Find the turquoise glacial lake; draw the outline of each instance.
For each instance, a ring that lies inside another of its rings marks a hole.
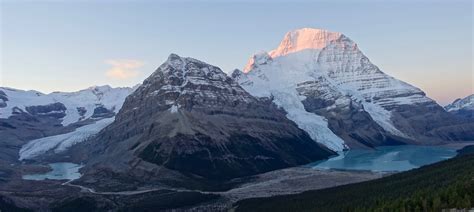
[[[23,175],[22,178],[26,180],[44,180],[48,179],[55,180],[72,180],[77,179],[81,177],[79,170],[82,166],[82,165],[71,163],[64,162],[60,163],[54,163],[48,164],[51,168],[52,170],[46,173],[40,174]]]
[[[394,172],[405,171],[425,165],[434,163],[454,157],[457,154],[456,149],[436,146],[420,146],[404,145],[402,146],[389,146],[379,147],[373,150],[350,150],[340,153],[339,155],[326,160],[316,162],[306,165],[312,168],[326,170],[332,169],[341,170],[361,170],[377,172]],[[29,180],[43,180],[47,179],[56,180],[73,180],[82,177],[78,170],[83,166],[78,164],[63,162],[65,163],[55,163],[47,164],[53,169],[46,173],[39,174],[23,175],[22,179]]]
[[[437,146],[422,146],[405,145],[401,146],[387,146],[379,147],[374,150],[349,150],[341,153],[337,156],[330,158],[330,159],[309,164],[310,167],[317,169],[357,170],[363,170],[377,172],[394,172],[405,171],[451,158],[457,154],[456,150],[457,149]]]

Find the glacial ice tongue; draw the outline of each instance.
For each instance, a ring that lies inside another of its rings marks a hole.
[[[94,135],[114,121],[114,118],[105,118],[94,123],[77,128],[73,132],[51,136],[33,140],[22,146],[19,153],[20,155],[19,160],[31,159],[39,156],[49,151],[53,151],[55,153],[60,153],[66,150],[72,146],[76,144],[84,141]]]

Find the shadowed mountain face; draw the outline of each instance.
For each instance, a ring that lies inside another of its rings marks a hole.
[[[434,101],[427,97],[422,90],[390,76],[383,72],[366,57],[358,47],[356,43],[343,34],[319,29],[304,28],[287,33],[278,47],[268,53],[264,52],[254,55],[249,61],[243,72],[235,71],[232,75],[239,83],[245,89],[254,96],[265,97],[274,96],[274,102],[286,110],[289,118],[297,123],[299,127],[308,132],[313,138],[334,150],[340,150],[347,146],[353,148],[406,143],[423,144],[431,144],[445,140],[474,140],[474,125],[458,118],[448,113]],[[312,121],[306,119],[313,113]]]
[[[184,58],[172,54],[136,91],[126,98],[125,102],[113,123],[100,132],[91,146],[94,157],[90,161],[86,174],[97,174],[98,170],[108,170],[112,172],[133,175],[136,170],[145,167],[149,170],[161,167],[179,172],[183,174],[208,179],[222,180],[249,175],[285,167],[303,164],[328,157],[332,152],[313,141],[307,133],[297,127],[295,123],[287,119],[283,110],[279,109],[267,99],[259,99],[252,96],[218,68],[191,58]]]

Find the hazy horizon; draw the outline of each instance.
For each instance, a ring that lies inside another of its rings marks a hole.
[[[388,2],[370,1],[355,3],[348,1],[343,5],[327,1],[290,3],[259,1],[255,3],[234,1],[227,3],[204,1],[155,2],[149,1],[51,2],[1,1],[1,57],[0,86],[29,90],[37,90],[44,93],[55,91],[75,91],[95,85],[110,85],[114,87],[132,86],[140,83],[173,53],[186,57],[192,57],[217,66],[227,73],[236,68],[242,69],[252,54],[262,50],[269,51],[277,47],[286,32],[303,27],[320,28],[343,33],[356,42],[365,55],[384,72],[422,89],[427,95],[443,105],[473,93],[473,36],[472,17],[473,5],[471,1],[415,1],[392,1]]]

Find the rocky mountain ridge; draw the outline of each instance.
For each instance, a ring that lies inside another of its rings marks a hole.
[[[472,94],[468,96],[463,98],[459,98],[454,101],[450,104],[449,104],[444,107],[446,111],[447,111],[462,118],[466,118],[470,119],[474,118],[474,94]]]
[[[91,182],[98,175],[104,174],[124,176],[142,175],[145,171],[147,177],[161,182],[190,177],[195,180],[222,180],[245,176],[290,166],[303,164],[325,158],[334,153],[313,141],[307,133],[300,129],[291,121],[287,119],[283,110],[279,109],[269,100],[256,98],[247,92],[217,67],[205,63],[192,58],[187,58],[171,54],[166,62],[161,65],[136,91],[127,97],[121,111],[117,115],[115,121],[98,134],[90,144],[92,148],[83,183]],[[168,173],[175,173],[174,179],[164,179]]]

